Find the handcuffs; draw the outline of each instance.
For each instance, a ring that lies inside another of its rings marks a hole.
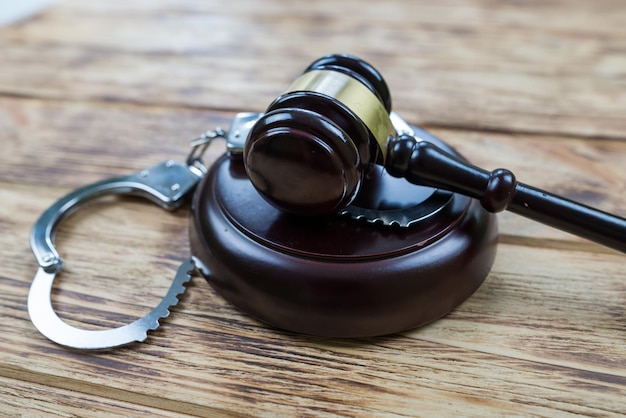
[[[28,298],[28,312],[33,325],[47,338],[60,345],[78,349],[102,350],[144,341],[147,337],[147,332],[158,328],[160,319],[168,317],[170,313],[169,309],[178,303],[178,296],[184,292],[199,262],[195,257],[191,256],[181,263],[167,292],[158,305],[143,317],[127,325],[105,330],[89,330],[73,327],[62,320],[55,311],[51,302],[52,286],[57,275],[63,268],[63,261],[55,247],[55,233],[61,223],[88,202],[109,195],[126,195],[142,197],[171,212],[181,207],[193,193],[197,185],[208,170],[201,160],[205,151],[215,138],[225,138],[228,153],[240,153],[249,130],[261,114],[257,113],[239,113],[235,118],[228,133],[220,128],[206,132],[190,143],[191,149],[185,162],[168,160],[126,176],[111,178],[82,187],[64,196],[50,206],[39,218],[33,226],[30,237],[30,245],[39,266],[30,288]]]

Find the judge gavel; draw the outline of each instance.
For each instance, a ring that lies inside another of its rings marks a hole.
[[[626,253],[626,219],[587,206],[516,181],[512,172],[505,169],[490,171],[479,168],[425,140],[420,140],[405,133],[397,133],[390,119],[391,101],[388,88],[382,76],[368,63],[349,55],[329,55],[312,63],[286,92],[275,100],[249,133],[244,149],[244,164],[252,184],[269,203],[285,212],[307,215],[322,215],[340,211],[355,199],[372,164],[381,164],[391,176],[404,178],[414,184],[444,189],[478,199],[485,210],[493,213],[507,210]]]

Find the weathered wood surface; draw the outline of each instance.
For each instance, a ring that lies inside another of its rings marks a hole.
[[[281,92],[310,61],[330,51],[347,51],[375,61],[391,85],[397,109],[421,122],[437,125],[624,138],[626,129],[623,69],[626,64],[622,41],[626,35],[624,5],[620,0],[592,2],[578,1],[534,1],[529,3],[482,1],[460,4],[451,1],[417,5],[412,2],[317,1],[304,5],[299,2],[238,1],[228,5],[220,1],[194,2],[159,1],[123,2],[103,5],[73,0],[50,10],[33,24],[28,23],[4,30],[0,43],[3,64],[20,70],[0,72],[0,91],[12,94],[65,98],[128,101],[237,110],[244,108],[262,109],[270,98]]]
[[[185,158],[187,141],[208,128],[227,125],[235,111],[262,110],[312,59],[329,52],[348,51],[365,57],[382,70],[390,84],[397,109],[414,122],[423,123],[480,166],[512,168],[522,180],[626,217],[626,26],[626,7],[620,2],[362,2],[197,2],[128,0],[120,3],[61,1],[33,20],[0,29],[0,292],[0,402],[6,415],[254,415],[258,416],[331,415],[365,416],[618,415],[626,410],[626,281],[623,255],[506,213],[500,216],[501,243],[495,266],[479,291],[447,317],[425,327],[394,336],[356,340],[323,339],[279,332],[256,322],[224,302],[199,278],[195,278],[171,317],[144,343],[102,354],[67,351],[42,338],[29,321],[25,301],[36,265],[28,246],[28,234],[34,220],[54,200],[78,186],[110,176],[131,173],[167,158]],[[104,201],[93,204],[64,223],[56,238],[67,265],[52,295],[57,311],[67,322],[92,328],[118,326],[149,311],[165,291],[179,261],[188,255],[186,210],[170,214],[139,200]],[[214,159],[220,151],[212,148],[206,161]]]

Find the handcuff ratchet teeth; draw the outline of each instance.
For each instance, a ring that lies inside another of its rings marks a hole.
[[[143,341],[147,338],[147,331],[156,329],[159,325],[159,319],[169,316],[169,308],[178,303],[178,296],[185,291],[185,284],[189,282],[196,267],[194,257],[189,257],[181,264],[166,294],[158,305],[142,318],[121,327],[103,330],[88,330],[76,328],[67,324],[54,311],[51,301],[51,293],[54,279],[63,267],[63,262],[55,247],[54,240],[55,232],[61,223],[86,203],[95,199],[109,195],[131,195],[145,198],[170,211],[176,210],[189,198],[207,170],[201,161],[202,155],[212,140],[219,137],[226,137],[227,133],[220,129],[206,133],[191,143],[192,149],[185,163],[169,160],[127,176],[111,178],[82,187],[66,195],[50,206],[36,222],[31,232],[30,241],[31,247],[39,266],[30,288],[28,298],[28,312],[33,324],[44,336],[57,343],[71,348],[101,350]]]

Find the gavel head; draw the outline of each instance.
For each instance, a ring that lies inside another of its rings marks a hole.
[[[286,92],[275,100],[249,133],[244,149],[244,162],[250,180],[263,197],[277,208],[287,212],[312,215],[336,212],[349,204],[355,198],[369,165],[384,162],[388,141],[396,135],[389,116],[391,105],[389,90],[383,78],[372,66],[357,58],[345,55],[329,55],[312,63]]]

